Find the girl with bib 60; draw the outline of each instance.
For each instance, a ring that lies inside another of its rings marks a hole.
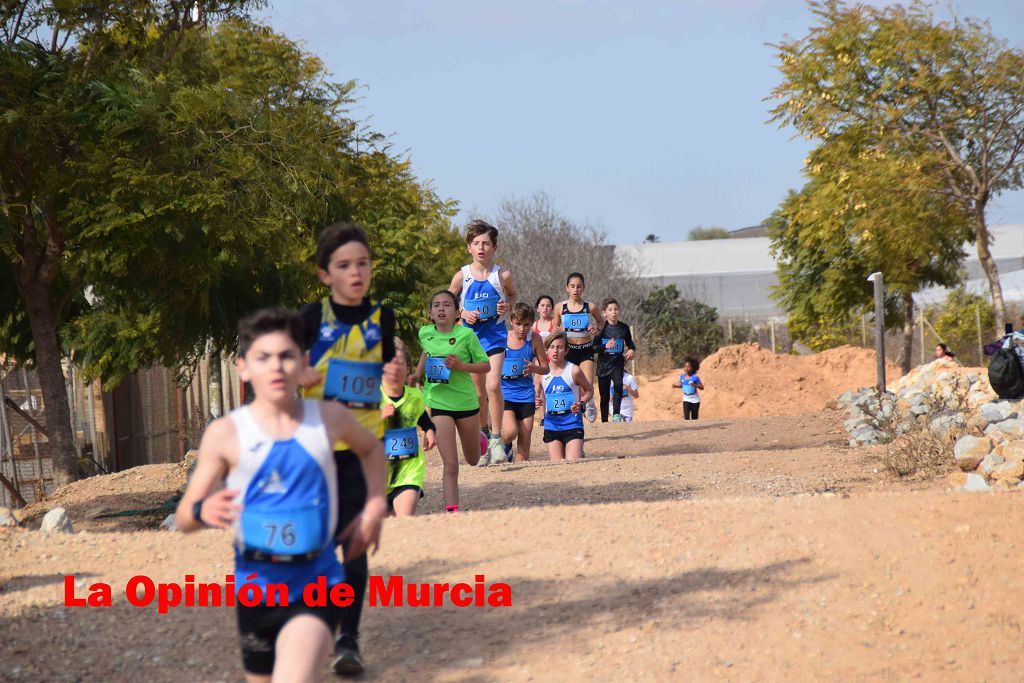
[[[543,440],[548,446],[550,460],[577,460],[582,458],[584,441],[583,418],[582,412],[585,406],[593,397],[593,386],[579,366],[567,361],[567,345],[565,332],[558,332],[549,336],[546,342],[549,371],[542,379],[543,392],[538,398],[538,407],[542,406],[545,411],[544,434]]]

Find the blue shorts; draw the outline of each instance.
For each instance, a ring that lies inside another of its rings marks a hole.
[[[503,318],[499,317],[484,322],[475,326],[471,326],[471,328],[477,336],[485,352],[489,357],[505,351],[508,337],[505,322]]]

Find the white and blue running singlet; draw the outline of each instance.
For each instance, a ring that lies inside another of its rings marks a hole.
[[[532,404],[535,400],[535,391],[532,373],[526,372],[526,367],[534,357],[532,333],[528,333],[525,344],[519,349],[510,349],[506,344],[505,355],[501,373],[501,389],[504,401],[516,403],[528,403]]]
[[[573,378],[573,370],[577,365],[567,362],[560,375],[548,374],[542,378],[542,386],[544,393],[545,405],[544,428],[549,431],[565,431],[583,428],[583,413],[571,413],[571,405],[579,399],[578,387]]]
[[[468,325],[477,336],[485,352],[489,352],[496,348],[504,348],[507,342],[507,332],[504,317],[497,313],[497,303],[505,298],[499,275],[501,266],[495,265],[484,281],[476,280],[471,271],[470,265],[462,266],[462,284],[460,306],[463,310],[479,312],[479,317],[476,323]]]
[[[240,580],[254,572],[257,576],[256,583],[264,587],[268,583],[286,583],[291,596],[300,596],[306,584],[325,576],[328,586],[344,581],[344,570],[336,555],[335,527],[337,523],[338,497],[336,471],[333,450],[321,414],[319,401],[305,399],[302,403],[302,418],[293,438],[276,442],[265,435],[253,417],[247,405],[230,412],[238,438],[239,449],[237,466],[227,475],[226,486],[241,491],[236,501],[243,507],[235,526],[235,571]]]

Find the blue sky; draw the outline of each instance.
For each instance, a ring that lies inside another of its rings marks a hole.
[[[273,0],[262,15],[277,29],[322,58],[337,80],[356,79],[362,86],[353,115],[391,138],[395,148],[410,154],[419,177],[432,180],[440,195],[460,201],[464,220],[476,212],[489,213],[502,198],[546,191],[568,217],[600,224],[614,243],[638,242],[649,232],[667,240],[682,239],[695,225],[718,225],[733,229],[756,224],[772,212],[788,190],[804,184],[800,172],[809,144],[767,122],[769,103],[763,101],[778,81],[773,50],[766,43],[805,33],[812,19],[804,3],[793,0],[689,0],[674,2],[583,0],[520,0],[516,2],[436,0],[314,2],[310,0]],[[1019,42],[1024,33],[1024,0],[973,0],[957,4],[959,13],[990,20],[996,34]],[[989,210],[990,223],[1024,222],[1024,191],[998,197]]]

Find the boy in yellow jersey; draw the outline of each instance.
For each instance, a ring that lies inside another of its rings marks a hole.
[[[372,259],[365,230],[356,224],[340,223],[325,228],[319,236],[316,253],[319,278],[331,291],[323,300],[302,306],[299,312],[304,322],[304,351],[309,352],[309,366],[300,378],[304,397],[339,402],[348,407],[362,425],[379,438],[383,437],[384,429],[380,411],[382,379],[390,378],[392,384],[399,374],[394,361],[395,316],[391,309],[367,298],[372,276]],[[345,575],[355,594],[354,603],[343,611],[331,668],[340,675],[359,675],[364,669],[358,646],[358,628],[369,575],[366,553],[350,558],[347,543],[343,542]],[[340,441],[334,444],[339,496],[338,531],[343,530],[361,512],[366,496],[366,485],[359,462],[347,443]]]

